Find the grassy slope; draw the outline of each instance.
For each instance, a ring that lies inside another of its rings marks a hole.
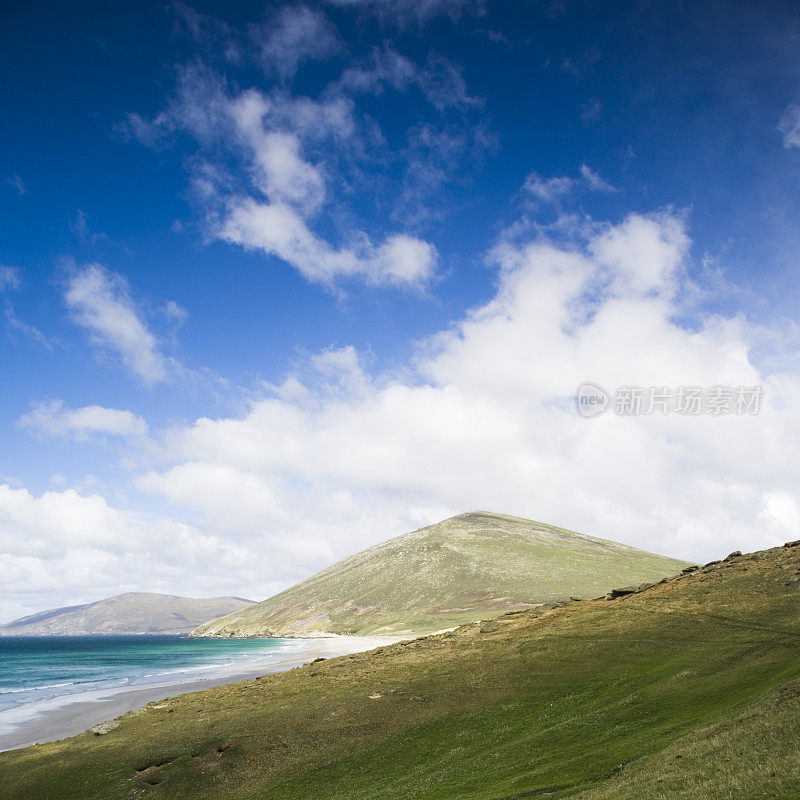
[[[790,685],[781,695],[764,698],[771,690],[800,679],[800,547],[746,557],[615,600],[574,603],[545,613],[519,612],[437,636],[307,666],[288,673],[172,699],[124,717],[119,728],[100,738],[87,733],[66,741],[0,755],[0,797],[14,800],[132,798],[251,800],[406,798],[488,800],[540,795],[600,800],[646,797],[754,800],[772,795],[799,797],[797,691]],[[763,738],[774,720],[779,741]],[[744,770],[740,759],[751,754]]]
[[[519,518],[481,512],[463,514],[381,544],[342,561],[266,601],[201,627],[198,635],[246,635],[291,634],[322,630],[338,633],[360,634],[437,631],[505,611],[565,599],[571,595],[594,597],[620,585],[653,581],[680,571],[687,564],[627,546]]]
[[[598,788],[578,795],[579,800],[707,800],[722,797],[731,797],[737,800],[754,800],[767,797],[800,797],[800,760],[797,756],[800,739],[800,682],[796,681],[771,692],[741,715],[685,736],[663,751],[635,762]],[[725,778],[720,780],[720,764]]]

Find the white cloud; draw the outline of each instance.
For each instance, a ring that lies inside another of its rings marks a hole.
[[[800,456],[792,443],[800,386],[795,375],[760,373],[749,355],[760,334],[739,317],[707,316],[689,330],[675,321],[686,312],[688,239],[683,218],[665,212],[648,216],[632,215],[616,226],[594,226],[588,238],[560,245],[541,238],[521,242],[502,238],[489,257],[501,270],[496,297],[420,347],[411,365],[401,372],[369,376],[351,348],[323,351],[238,418],[203,419],[168,432],[160,447],[168,468],[140,477],[138,487],[199,511],[210,532],[222,531],[228,518],[234,519],[240,541],[269,528],[328,543],[337,557],[442,516],[478,507],[523,515],[665,553],[700,559],[769,546],[797,536],[794,526]],[[763,385],[768,402],[758,417],[605,416],[587,421],[576,414],[573,398],[578,383],[591,379],[611,389],[619,385]],[[309,563],[299,559],[292,565],[298,579],[308,572]]]
[[[532,172],[526,178],[524,184],[524,189],[529,193],[539,200],[546,202],[553,202],[571,192],[576,182],[575,179],[565,176],[559,176],[548,178],[544,178],[536,172]]]
[[[621,225],[609,229],[595,238],[590,245],[590,250],[597,264],[607,270],[613,278],[616,290],[638,296],[651,292],[676,291],[678,287],[678,271],[685,261],[690,241],[685,234],[683,220],[671,214],[659,214],[646,217],[631,214]]]
[[[301,216],[288,206],[280,203],[259,203],[249,198],[240,198],[231,202],[223,222],[216,233],[222,240],[277,256],[291,264],[309,280],[332,286],[339,278],[364,278],[368,284],[379,285],[390,284],[409,287],[424,287],[435,275],[438,255],[433,246],[417,238],[399,234],[391,236],[379,245],[374,245],[365,234],[359,234],[351,247],[336,249],[312,233]]]
[[[20,418],[19,425],[36,434],[74,438],[79,441],[87,441],[97,436],[142,437],[147,434],[147,426],[143,418],[127,410],[113,409],[95,405],[72,409],[65,408],[62,401],[54,400],[36,405],[32,411]]]
[[[368,186],[369,163],[387,161],[386,144],[374,121],[357,115],[351,93],[382,90],[384,84],[403,92],[415,84],[437,110],[455,109],[464,114],[482,103],[469,95],[460,70],[449,60],[433,55],[422,70],[392,50],[376,50],[363,66],[347,70],[315,99],[291,95],[286,88],[274,87],[268,92],[253,88],[241,90],[207,67],[197,63],[178,68],[178,91],[169,106],[148,122],[135,114],[128,115],[123,131],[149,146],[160,147],[180,131],[192,136],[200,150],[190,164],[193,193],[207,217],[209,234],[230,243],[255,248],[285,260],[311,280],[333,287],[339,279],[361,279],[368,284],[419,288],[435,277],[437,261],[435,246],[406,232],[354,232],[347,241],[335,242],[323,237],[316,229],[327,211],[337,221],[342,192]],[[462,152],[485,149],[488,141],[480,125],[472,143],[448,130],[439,132],[438,140],[457,141]],[[392,201],[407,207],[411,192],[419,201],[418,180],[403,189]],[[403,154],[421,175],[420,149],[411,143]],[[429,164],[440,176],[444,168],[429,158]],[[416,212],[410,225],[425,215]],[[306,20],[306,12],[290,11]],[[408,214],[401,217],[408,227]]]
[[[691,329],[675,321],[687,317],[689,241],[681,215],[631,215],[617,225],[594,224],[557,243],[539,235],[524,239],[502,236],[488,257],[500,272],[495,296],[419,346],[410,362],[397,370],[371,375],[353,347],[329,348],[310,357],[238,416],[198,419],[148,438],[129,436],[133,464],[150,461],[132,480],[136,489],[170,504],[191,523],[121,512],[100,498],[66,490],[35,497],[22,489],[0,488],[0,548],[7,601],[21,607],[52,596],[54,605],[87,599],[85,586],[97,597],[123,587],[199,594],[232,593],[263,597],[354,551],[453,513],[479,507],[521,515],[664,553],[702,560],[797,539],[800,456],[794,431],[800,410],[798,375],[757,367],[752,350],[781,332],[756,330],[742,318],[694,314]],[[713,418],[672,415],[579,417],[572,400],[578,384],[589,379],[603,386],[762,385],[766,402],[759,416]],[[58,408],[45,417],[58,430],[112,433],[138,429],[139,419],[107,410]]]
[[[795,104],[789,106],[784,113],[780,121],[778,128],[783,135],[783,143],[786,148],[800,148],[800,105]]]
[[[305,161],[301,155],[301,144],[298,135],[284,132],[265,130],[263,122],[273,105],[261,92],[253,90],[243,93],[232,103],[230,112],[239,135],[247,144],[252,154],[258,188],[273,201],[289,203],[308,212],[315,210],[322,204],[325,192],[323,177],[317,168]]]
[[[72,489],[35,495],[2,483],[0,487],[0,573],[3,589],[0,601],[0,621],[4,622],[37,610],[100,599],[123,591],[158,591],[199,597],[237,593],[238,589],[260,595],[277,586],[258,574],[261,568],[251,570],[249,578],[244,577],[242,566],[251,552],[228,540],[202,534],[196,528],[161,517],[141,515],[112,507],[99,495],[81,495]]]
[[[175,365],[161,353],[157,338],[149,329],[131,297],[127,281],[120,275],[95,264],[75,271],[67,282],[64,298],[75,322],[86,329],[94,343],[117,354],[126,366],[146,384],[151,385],[165,380]]]

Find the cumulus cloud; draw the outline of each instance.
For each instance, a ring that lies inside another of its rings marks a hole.
[[[597,225],[565,244],[537,236],[526,241],[504,236],[489,255],[501,275],[496,295],[452,327],[420,345],[411,365],[401,373],[369,374],[352,348],[324,350],[237,418],[202,419],[169,431],[161,443],[163,459],[172,465],[139,477],[137,487],[198,511],[211,531],[221,530],[233,518],[240,536],[253,535],[266,527],[328,542],[336,557],[445,515],[478,507],[519,514],[661,552],[696,559],[712,558],[733,549],[756,549],[796,538],[798,463],[791,441],[800,387],[795,375],[760,372],[751,355],[759,334],[740,317],[706,316],[687,329],[676,321],[684,315],[690,243],[682,216],[666,212],[630,216],[618,225]],[[760,416],[702,417],[665,415],[579,417],[573,400],[577,385],[590,379],[603,386],[762,385],[767,402]],[[308,572],[298,561],[297,578]]]
[[[688,298],[696,297],[688,277],[690,243],[684,217],[667,211],[648,215],[632,214],[616,225],[593,224],[572,229],[572,238],[506,232],[487,256],[499,272],[496,295],[417,347],[413,358],[399,369],[372,374],[354,347],[331,347],[309,357],[235,416],[198,419],[143,438],[121,433],[144,429],[139,419],[114,410],[46,408],[38,425],[73,436],[119,433],[135,453],[134,489],[170,505],[178,522],[163,517],[143,518],[68,490],[35,497],[20,488],[0,490],[0,545],[16,604],[24,603],[23,592],[66,582],[58,603],[86,598],[79,586],[145,588],[189,592],[191,587],[264,597],[339,558],[392,536],[467,509],[482,508],[525,516],[667,554],[702,560],[798,538],[800,458],[794,433],[800,408],[800,382],[794,373],[767,368],[754,357],[754,349],[781,332],[757,330],[740,316],[689,314]],[[586,380],[605,386],[762,386],[766,402],[758,416],[603,415],[587,420],[575,412],[575,388]]]
[[[20,418],[19,423],[22,427],[38,435],[43,435],[74,438],[79,441],[87,441],[97,436],[142,437],[147,434],[147,425],[143,418],[127,410],[112,409],[96,405],[77,408],[66,408],[61,400],[53,400],[37,404],[32,411]]]
[[[149,386],[166,379],[174,365],[160,350],[157,338],[149,329],[131,296],[127,281],[121,276],[95,263],[72,273],[67,282],[63,298],[75,322],[86,330],[95,344],[118,355],[126,367]]]
[[[0,621],[6,621],[48,607],[92,601],[124,591],[157,591],[202,597],[217,594],[235,594],[239,590],[261,593],[275,585],[261,578],[253,569],[250,586],[240,569],[247,560],[248,552],[232,541],[202,534],[196,528],[163,517],[142,515],[114,507],[97,494],[82,495],[72,489],[35,495],[23,489],[0,483],[0,573],[3,577],[3,594],[0,600]]]

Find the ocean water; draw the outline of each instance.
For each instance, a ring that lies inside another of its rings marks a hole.
[[[302,651],[304,644],[300,639],[194,639],[172,636],[97,636],[49,637],[0,637],[0,721],[15,709],[34,704],[40,706],[61,698],[66,702],[74,695],[76,700],[88,693],[157,684],[186,683],[246,671],[262,664],[268,665]]]

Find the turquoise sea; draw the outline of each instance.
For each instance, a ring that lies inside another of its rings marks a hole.
[[[97,636],[49,637],[0,637],[0,727],[5,713],[24,706],[94,691],[157,684],[188,683],[229,673],[243,672],[255,666],[290,657],[293,651],[299,652],[305,644],[300,639],[195,639],[171,636]]]

